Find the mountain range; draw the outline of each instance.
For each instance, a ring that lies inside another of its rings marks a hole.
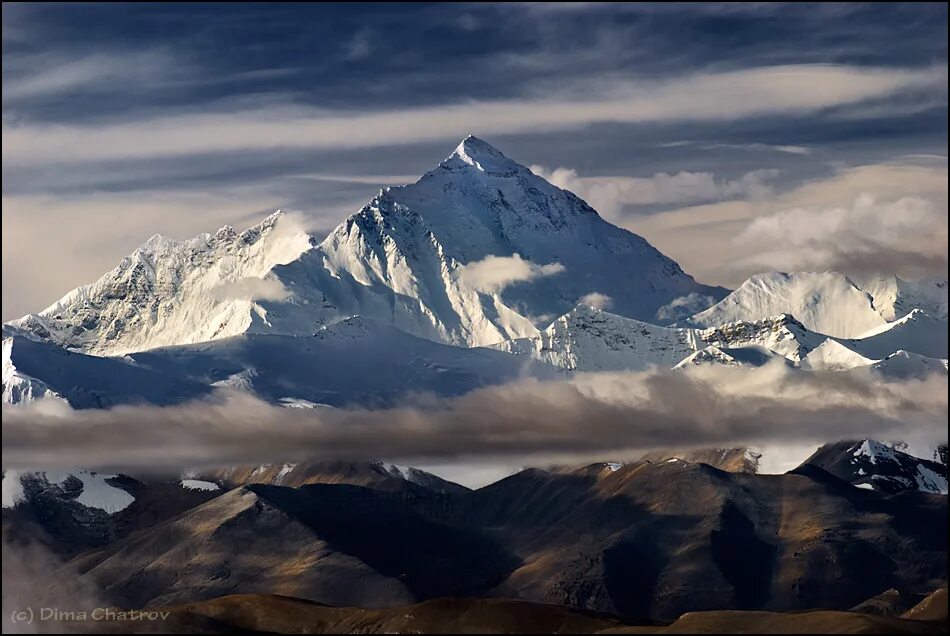
[[[467,137],[450,156],[414,184],[385,189],[321,240],[279,211],[241,233],[229,227],[182,242],[155,235],[98,281],[74,290],[45,310],[3,325],[3,404],[56,396],[79,408],[143,402],[165,404],[192,399],[222,386],[240,387],[274,403],[361,403],[370,384],[378,404],[395,402],[412,387],[450,395],[520,376],[550,377],[559,372],[680,368],[709,363],[757,366],[779,359],[802,370],[867,368],[900,378],[947,370],[947,281],[932,279],[910,282],[884,275],[855,279],[836,272],[768,273],[752,277],[733,292],[700,284],[642,238],[607,222],[575,195],[554,186],[476,137]]]
[[[93,584],[105,602],[129,609],[205,601],[229,594],[278,594],[336,606],[389,607],[446,597],[510,598],[608,613],[629,620],[673,621],[687,611],[730,609],[784,611],[818,607],[848,608],[892,587],[923,594],[945,584],[946,497],[927,493],[872,491],[856,487],[825,468],[840,471],[837,449],[828,448],[785,476],[723,471],[708,464],[675,458],[541,470],[532,468],[475,491],[385,465],[328,463],[294,467],[245,469],[178,482],[106,477],[113,488],[138,494],[132,504],[112,513],[69,501],[77,486],[52,476],[39,483],[26,482],[25,503],[4,510],[5,549],[15,552],[25,540],[40,541],[68,560],[48,574],[60,595]]]
[[[527,379],[564,380],[586,373],[658,370],[680,375],[708,365],[785,368],[793,374],[870,373],[879,382],[947,374],[947,280],[906,281],[888,274],[854,278],[838,272],[771,272],[754,276],[733,291],[699,283],[641,237],[607,222],[575,194],[558,188],[475,137],[468,137],[443,161],[413,184],[387,188],[322,239],[304,229],[293,215],[276,213],[242,232],[229,227],[180,242],[156,234],[97,281],[74,290],[46,309],[3,325],[3,406],[7,410],[63,402],[75,410],[131,404],[172,405],[206,398],[222,390],[247,392],[275,406],[306,409],[398,406],[415,393],[458,397],[477,388]],[[104,601],[124,608],[169,607],[214,631],[222,614],[239,627],[278,601],[309,617],[316,607],[333,606],[332,620],[366,626],[339,607],[375,608],[375,627],[411,626],[390,607],[439,616],[542,616],[553,625],[622,630],[632,621],[690,622],[684,612],[731,609],[782,612],[820,607],[846,610],[894,587],[916,596],[946,585],[946,462],[918,458],[890,443],[860,438],[824,445],[786,475],[758,474],[761,454],[750,448],[662,449],[632,462],[526,469],[475,491],[425,471],[382,461],[323,461],[204,468],[177,474],[102,474],[85,469],[3,472],[4,562],[37,543],[66,563],[51,573],[50,590],[77,597],[90,588]]]

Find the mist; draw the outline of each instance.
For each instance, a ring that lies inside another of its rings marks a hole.
[[[3,410],[3,468],[32,470],[80,467],[105,471],[177,470],[233,464],[255,464],[336,459],[354,461],[384,458],[405,463],[448,464],[460,461],[524,465],[632,457],[654,449],[818,444],[845,439],[906,439],[914,448],[928,448],[947,439],[947,375],[939,373],[923,379],[886,382],[870,371],[804,373],[779,363],[756,369],[701,367],[685,372],[659,371],[580,374],[570,379],[549,381],[529,379],[479,389],[458,397],[446,398],[423,394],[408,396],[400,406],[382,409],[321,407],[314,409],[285,408],[269,404],[245,393],[222,390],[205,399],[171,407],[121,406],[106,410],[73,410],[63,403],[48,401]]]

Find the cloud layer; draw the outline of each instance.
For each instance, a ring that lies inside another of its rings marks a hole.
[[[383,457],[435,463],[461,458],[492,458],[535,462],[639,452],[656,448],[761,445],[873,437],[931,443],[946,440],[947,375],[883,385],[872,373],[799,373],[777,364],[763,369],[700,368],[691,373],[660,372],[583,374],[570,381],[525,381],[481,389],[460,397],[443,399],[421,396],[401,407],[381,410],[320,408],[313,410],[273,407],[243,393],[222,393],[211,400],[172,407],[119,407],[109,410],[72,411],[60,404],[43,403],[21,408],[3,409],[3,467],[28,469],[83,466],[97,469],[197,467],[341,458],[353,460]]]

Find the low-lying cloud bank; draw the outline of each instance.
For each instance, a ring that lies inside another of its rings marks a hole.
[[[52,402],[3,409],[3,466],[14,469],[85,467],[98,470],[159,469],[331,459],[401,459],[434,463],[466,458],[516,459],[523,462],[566,461],[600,455],[616,456],[659,448],[811,443],[868,437],[909,440],[919,445],[947,441],[947,375],[935,375],[925,379],[884,383],[871,373],[801,373],[776,365],[758,369],[698,368],[688,373],[663,371],[584,374],[562,381],[527,380],[480,389],[455,399],[416,395],[402,407],[386,409],[291,409],[274,406],[242,393],[222,392],[210,399],[173,407],[128,406],[105,410],[75,411]]]

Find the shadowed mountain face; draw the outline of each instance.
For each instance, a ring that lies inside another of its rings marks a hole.
[[[819,467],[858,487],[892,493],[908,490],[917,490],[947,495],[947,466],[937,462],[915,457],[885,444],[871,440],[856,441],[845,441],[824,445],[806,460],[805,464]]]
[[[369,607],[391,606],[447,596],[509,597],[612,613],[634,620],[674,620],[685,612],[729,608],[783,611],[819,607],[849,608],[892,587],[919,594],[940,586],[946,578],[946,497],[910,492],[893,495],[859,489],[810,464],[787,476],[728,473],[703,464],[673,460],[555,471],[527,470],[474,492],[438,492],[426,488],[382,489],[342,483],[317,483],[296,488],[259,484],[245,485],[152,527],[133,533],[98,552],[88,553],[72,562],[115,603],[128,608],[198,601],[233,593],[284,594],[329,604]]]

